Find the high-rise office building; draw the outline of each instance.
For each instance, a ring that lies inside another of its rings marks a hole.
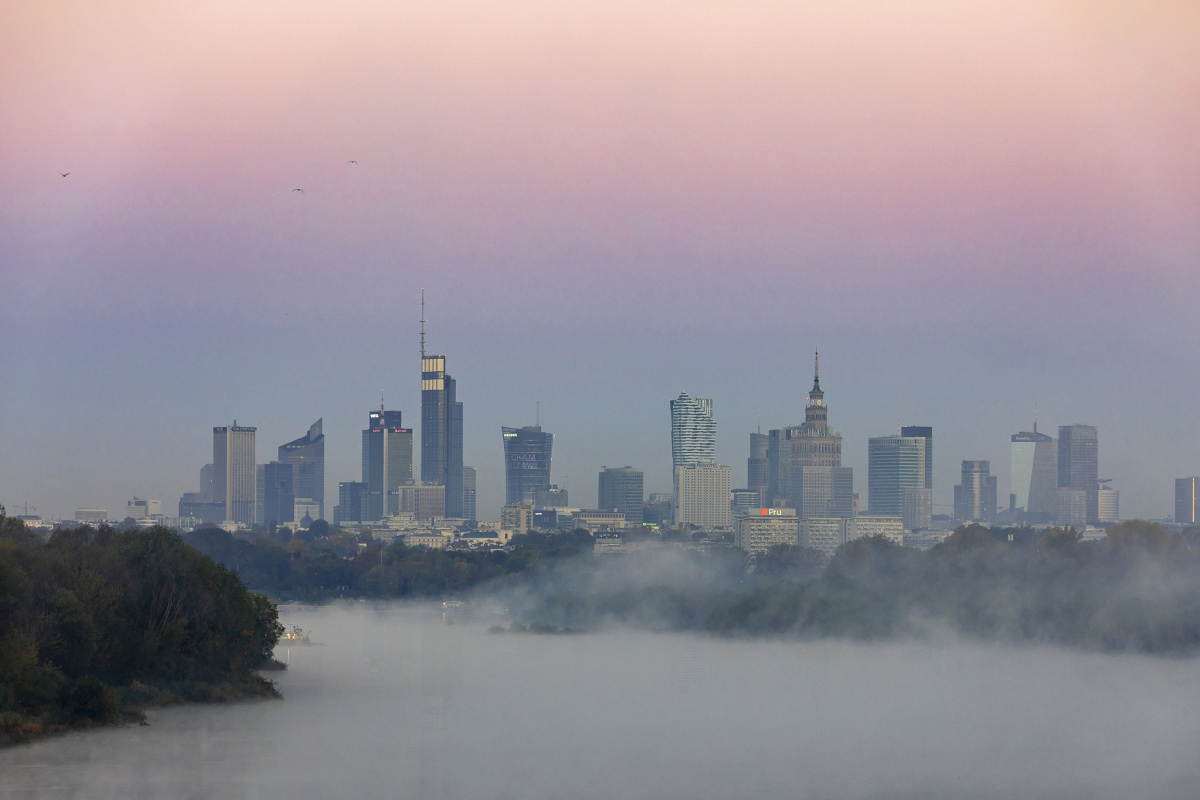
[[[643,523],[648,524],[668,526],[673,524],[674,514],[674,497],[672,493],[650,493],[643,510]]]
[[[257,508],[256,427],[237,426],[235,420],[234,426],[213,427],[213,501],[225,505],[225,521],[250,525],[256,522]]]
[[[202,496],[204,502],[213,502],[214,493],[214,480],[215,468],[213,464],[206,464],[200,470],[199,490],[198,494]]]
[[[325,492],[323,419],[318,419],[309,429],[306,435],[280,446],[278,450],[278,462],[293,465],[293,491],[295,498],[310,500],[317,504],[320,510],[319,518],[324,518],[325,510],[324,502]]]
[[[476,468],[469,466],[464,466],[463,471],[463,518],[471,522],[477,522],[476,495]]]
[[[903,488],[902,521],[904,529],[910,531],[930,530],[932,526],[933,505],[932,490],[927,488],[914,486]]]
[[[1200,523],[1200,476],[1175,479],[1175,507],[1174,522],[1190,525]]]
[[[626,525],[641,525],[643,520],[644,492],[642,471],[627,466],[616,468],[602,467],[599,477],[597,509],[616,510],[624,512]]]
[[[1011,436],[1010,482],[1014,508],[1024,512],[1028,521],[1051,521],[1057,513],[1058,463],[1058,452],[1053,438],[1037,431],[1036,421],[1032,432],[1020,432]]]
[[[849,517],[854,515],[853,470],[848,467],[808,466],[793,466],[790,484],[790,499],[800,519],[815,517]]]
[[[506,494],[506,504],[534,503],[540,493],[550,487],[553,440],[553,434],[542,430],[540,424],[518,428],[502,427],[502,439],[505,464]]]
[[[1080,424],[1059,426],[1058,457],[1058,488],[1085,491],[1087,495],[1087,524],[1099,523],[1098,508],[1098,431],[1095,426]]]
[[[729,527],[731,518],[730,499],[730,468],[710,462],[700,462],[677,467],[675,471],[675,523],[692,525],[701,528]]]
[[[716,427],[712,399],[694,398],[682,391],[677,399],[670,401],[672,458],[674,468],[700,463],[714,463],[716,459]]]
[[[997,477],[990,474],[990,462],[983,460],[963,460],[961,468],[961,484],[954,487],[955,516],[958,521],[963,523],[974,522],[992,523],[995,519],[997,487],[998,482]]]
[[[334,512],[334,523],[339,524],[347,522],[361,522],[366,520],[368,509],[368,500],[369,496],[366,483],[361,482],[339,482],[339,503]]]
[[[259,515],[263,525],[278,524],[294,522],[294,481],[295,465],[276,461],[261,465],[261,488],[262,508]]]
[[[552,483],[549,487],[538,492],[533,501],[534,509],[566,508],[570,506],[567,488],[562,488]]]
[[[925,489],[933,490],[933,430],[931,426],[901,426],[900,435],[904,437],[916,437],[924,439],[925,443]]]
[[[769,439],[768,435],[755,432],[750,434],[750,455],[747,461],[747,488],[759,491],[758,503],[764,507],[767,503],[767,489],[769,480],[768,459],[768,447]]]
[[[1082,489],[1076,490],[1061,488],[1056,491],[1056,524],[1063,527],[1073,527],[1082,532],[1087,523],[1087,512],[1088,492]]]
[[[422,377],[421,384],[421,481],[445,486],[445,516],[453,518],[463,518],[463,405],[456,397],[456,382],[446,371],[446,355],[427,356],[425,349],[425,333],[424,294],[422,289],[422,311],[420,348]]]
[[[1113,524],[1119,521],[1119,492],[1108,485],[1109,479],[1099,481],[1097,492],[1097,522],[1102,525]]]
[[[868,445],[868,502],[870,515],[904,517],[906,489],[927,489],[927,470],[926,438],[922,436],[901,436],[870,437]],[[909,493],[910,500],[920,496]]]
[[[368,428],[362,431],[362,482],[367,485],[368,498],[365,520],[377,520],[399,513],[398,487],[413,483],[412,457],[413,443],[412,429],[402,428],[402,412],[398,410],[384,410],[381,403],[381,409],[368,412]]]
[[[803,424],[769,431],[767,453],[768,481],[766,491],[766,505],[784,505],[795,509],[802,520],[823,508],[819,516],[853,516],[853,469],[841,467],[842,437],[828,425],[828,411],[819,382],[819,362],[814,355],[814,383],[805,405],[805,420]]]

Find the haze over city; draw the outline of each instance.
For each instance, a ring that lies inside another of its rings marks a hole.
[[[211,458],[211,427],[238,421],[258,428],[260,454],[301,435],[315,418],[325,419],[327,496],[359,474],[359,430],[381,395],[419,429],[418,294],[426,287],[430,352],[446,353],[464,408],[464,462],[478,467],[478,517],[496,520],[505,495],[500,426],[531,424],[539,400],[543,427],[555,433],[554,480],[589,506],[601,465],[643,468],[648,492],[671,491],[668,402],[682,390],[714,400],[719,458],[744,486],[747,433],[801,422],[817,345],[831,421],[844,436],[844,460],[865,492],[867,439],[913,423],[936,429],[934,502],[946,512],[961,459],[990,459],[1007,498],[1008,437],[1039,418],[1043,431],[1076,421],[1100,428],[1100,474],[1121,490],[1122,517],[1170,515],[1173,478],[1200,472],[1200,436],[1192,397],[1200,379],[1194,299],[1200,290],[1200,9],[1190,3],[1023,2],[986,7],[950,3],[740,4],[293,4],[287,5],[124,6],[12,3],[1,10],[0,275],[7,314],[0,342],[0,502],[67,518],[77,506],[120,510],[133,494],[173,504]]]

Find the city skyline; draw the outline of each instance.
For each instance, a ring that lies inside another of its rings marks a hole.
[[[720,419],[716,454],[743,487],[746,432],[794,424],[813,343],[828,357],[846,465],[866,489],[867,441],[907,421],[937,428],[934,502],[945,512],[960,460],[988,460],[1008,496],[1010,435],[1027,427],[1037,405],[1046,431],[1081,420],[1101,429],[1101,475],[1120,489],[1123,517],[1171,514],[1174,478],[1199,473],[1200,430],[1191,401],[1200,382],[1194,298],[1200,294],[1200,121],[1185,112],[1200,74],[1200,10],[1193,4],[1112,2],[1099,8],[1019,0],[982,10],[972,4],[743,4],[738,12],[705,5],[685,20],[661,3],[554,10],[446,3],[414,13],[353,0],[347,6],[238,18],[219,4],[172,15],[129,4],[66,15],[34,3],[6,19],[11,35],[0,85],[11,122],[0,130],[0,273],[9,321],[0,342],[0,503],[68,517],[75,506],[120,509],[131,496],[169,499],[195,487],[195,468],[211,459],[196,432],[236,418],[258,426],[262,447],[277,447],[325,416],[327,518],[340,480],[355,478],[360,415],[383,389],[414,427],[420,405],[408,362],[418,343],[416,295],[429,285],[438,353],[447,353],[466,410],[464,463],[478,466],[477,510],[488,517],[504,496],[496,428],[526,418],[531,400],[542,400],[546,426],[556,432],[556,480],[589,504],[599,465],[629,463],[645,471],[648,492],[669,491],[670,458],[661,451],[662,402],[681,391],[713,399]],[[1137,387],[1146,413],[1128,413],[1128,394]]]
[[[822,431],[829,430],[833,437],[840,438],[840,434],[825,422],[827,412],[824,400],[824,393],[820,390],[819,375],[814,381],[812,389],[808,393],[804,406],[806,417],[810,420],[816,419],[815,426]],[[940,486],[933,490],[932,514],[948,514],[953,518],[956,514],[954,507],[954,492],[956,485]],[[702,435],[707,437],[716,435],[716,415],[711,398],[692,398],[685,393],[681,395],[690,405],[697,404],[695,410],[708,421],[706,425],[711,425],[714,430],[706,430]],[[279,446],[279,451],[282,457],[286,448],[293,447],[309,442],[319,445],[323,457],[324,448],[323,419],[319,419],[310,429],[306,436]],[[731,470],[731,489],[746,485],[744,480],[748,478],[751,465],[744,458],[742,462],[744,469],[740,474],[735,470]],[[923,426],[899,425],[896,430],[915,433],[919,436],[928,437],[926,441],[932,441],[932,431],[934,426]],[[859,514],[870,513],[868,495],[867,486],[855,486],[855,493],[859,495]],[[355,475],[349,476],[350,480],[346,481],[335,475],[327,478],[327,482],[334,487],[333,495],[338,496],[338,485],[342,483],[355,483],[366,478],[365,474],[361,476]],[[496,506],[496,510],[486,508],[483,514],[476,513],[475,518],[484,521],[493,521],[499,517],[499,507],[510,501],[506,497]],[[373,411],[368,415],[373,419],[378,417],[382,420],[386,414],[390,422],[399,425],[401,410],[391,411]],[[1090,426],[1077,423],[1059,426],[1060,432],[1077,429],[1086,431],[1089,436],[1095,436],[1096,426]],[[1008,508],[1008,496],[1006,491],[1000,491],[995,500],[994,511],[1001,511]],[[364,488],[364,497],[363,502],[369,505],[364,506],[366,518],[370,519],[375,512],[370,510],[372,501],[369,489]],[[1089,474],[1097,471],[1094,441],[1092,438],[1092,449],[1087,461]],[[536,425],[518,429],[504,427],[503,432],[506,438],[517,431],[541,431],[540,426]],[[1012,491],[1011,483],[1006,487],[1004,483],[999,483],[1000,473],[993,467],[992,482],[992,491],[996,491],[996,486],[1002,487]],[[364,468],[366,467],[366,446],[369,431],[362,430],[362,446],[360,450]],[[751,431],[750,448],[746,450],[745,455],[751,455],[755,450],[756,437],[765,436]],[[572,504],[576,507],[595,507],[596,503],[581,503],[577,501]],[[1094,504],[1095,491],[1103,490],[1099,484],[1090,494],[1089,503]],[[1063,446],[1060,442],[1048,437],[1049,441],[1054,443],[1056,454]],[[869,451],[872,444],[878,437],[868,437],[865,449]],[[204,480],[204,470],[213,470],[213,464],[204,465],[201,475],[201,484]],[[333,520],[332,505],[325,512],[325,519]],[[233,430],[257,431],[256,427],[243,426]],[[1028,434],[1013,434],[1009,438],[1014,442]],[[505,472],[505,468],[503,462],[498,466],[497,471],[503,476]],[[256,504],[262,502],[262,488],[260,487]],[[187,487],[184,494],[186,500],[192,491],[192,487]],[[71,516],[69,512],[56,515],[68,520]],[[955,460],[954,465],[955,470],[954,477],[959,478],[957,467],[959,462]],[[406,428],[403,432],[411,437],[416,432]],[[165,501],[168,508],[173,506],[174,502],[168,497]],[[438,356],[439,364],[445,364],[445,356]],[[718,453],[715,463],[723,464],[724,462]],[[412,464],[410,459],[410,467],[415,475],[417,464]],[[76,504],[75,508],[92,508],[97,506],[84,506]],[[897,438],[901,435],[896,433],[884,438]],[[962,465],[965,470],[969,459],[964,459]],[[579,490],[578,498],[581,494],[586,497],[586,490]],[[677,398],[671,401],[673,407],[681,398]],[[1158,516],[1160,517],[1170,515],[1170,510]],[[263,464],[258,464],[259,472],[261,476]],[[248,512],[239,510],[238,514],[245,516]],[[223,428],[214,428],[214,432],[226,430]],[[1103,479],[1101,483],[1107,485],[1108,479]],[[1122,518],[1131,518],[1128,514],[1124,514]],[[464,470],[473,470],[473,467],[465,467]],[[869,457],[862,460],[869,463]],[[938,468],[945,468],[940,463]],[[215,494],[219,493],[214,486]],[[651,489],[646,489],[648,495]],[[737,462],[736,456],[732,461]],[[600,501],[597,495],[596,502]],[[647,487],[652,486],[647,482]],[[256,515],[261,517],[261,512]],[[925,452],[924,446],[921,452]],[[769,498],[766,504],[770,504]],[[502,459],[507,458],[502,455]]]

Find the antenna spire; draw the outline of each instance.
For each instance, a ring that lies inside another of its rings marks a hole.
[[[1036,400],[1035,403],[1035,419],[1033,428],[1033,432],[1037,434],[1038,413]]]
[[[420,331],[420,351],[422,362],[425,358],[425,321],[426,323],[425,312],[424,287],[421,288],[421,318],[420,322],[421,326]]]
[[[540,427],[540,400],[535,403],[535,426]]]
[[[384,400],[384,391],[381,387],[381,402],[380,406],[381,416],[384,411],[385,407]]]
[[[819,382],[819,350],[815,348],[814,353],[814,378],[815,382]]]

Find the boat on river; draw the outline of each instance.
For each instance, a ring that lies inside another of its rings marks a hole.
[[[288,646],[305,645],[311,644],[309,634],[297,625],[293,625],[291,630],[285,630],[279,641],[279,644]]]

